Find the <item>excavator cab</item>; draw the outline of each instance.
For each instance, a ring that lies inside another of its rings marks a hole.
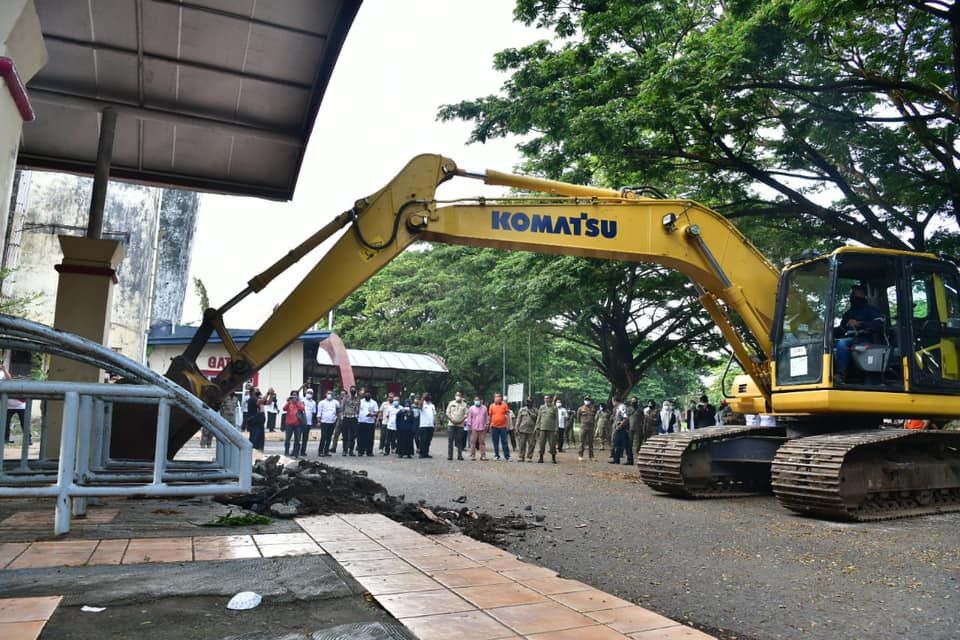
[[[960,278],[956,264],[930,255],[845,247],[828,256],[802,263],[786,270],[781,281],[778,303],[779,320],[775,325],[775,391],[833,388],[851,390],[960,394]]]

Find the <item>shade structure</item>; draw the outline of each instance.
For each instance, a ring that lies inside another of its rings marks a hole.
[[[341,48],[361,2],[357,0],[35,0],[50,61],[27,85],[38,118],[25,128],[18,161],[24,167],[92,174],[95,166],[101,110],[112,106],[118,114],[111,178],[286,201],[292,197],[310,133]]]

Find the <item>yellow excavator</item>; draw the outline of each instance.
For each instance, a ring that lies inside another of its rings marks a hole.
[[[416,156],[386,187],[362,199],[249,283],[245,289],[217,310],[208,309],[192,343],[170,365],[168,376],[215,408],[258,369],[413,242],[424,241],[660,264],[678,270],[696,283],[701,302],[730,346],[745,375],[737,376],[730,401],[734,412],[775,415],[776,426],[720,426],[652,437],[639,455],[640,476],[654,490],[689,497],[725,497],[773,490],[785,508],[827,518],[867,520],[960,510],[960,432],[884,428],[885,419],[923,418],[941,422],[960,416],[960,276],[956,262],[932,254],[849,247],[778,270],[724,217],[697,202],[663,198],[646,190],[610,190],[495,172],[471,173],[441,155]],[[245,345],[236,345],[225,328],[223,314],[340,230],[345,230],[312,270]],[[439,185],[458,176],[537,193],[543,196],[437,200],[434,193]],[[196,357],[215,331],[224,342],[232,361],[215,380],[208,380],[196,365]],[[114,429],[113,457],[151,457],[153,438],[142,430]],[[198,428],[184,415],[170,435],[169,452],[176,452]],[[852,315],[846,307],[849,302],[860,307]]]

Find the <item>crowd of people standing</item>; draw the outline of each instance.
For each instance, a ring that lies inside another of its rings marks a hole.
[[[459,390],[445,408],[435,406],[430,393],[405,397],[389,392],[384,400],[378,401],[367,388],[353,386],[338,395],[329,389],[318,402],[312,389],[305,386],[291,391],[282,404],[272,387],[264,394],[254,387],[244,389],[242,422],[255,449],[264,450],[265,433],[280,429],[284,434],[284,455],[306,457],[311,430],[319,430],[318,457],[328,457],[339,451],[344,456],[374,456],[374,443],[379,442],[378,453],[385,456],[429,458],[435,430],[446,422],[448,460],[488,460],[487,441],[490,433],[494,460],[544,463],[547,453],[554,464],[566,445],[575,444],[579,427],[579,459],[595,459],[595,450],[609,450],[611,464],[634,464],[634,456],[646,439],[658,433],[674,433],[732,421],[724,402],[719,412],[704,395],[690,402],[683,412],[674,400],[640,402],[636,397],[625,401],[615,397],[610,404],[596,404],[588,394],[576,408],[568,408],[561,397],[547,394],[538,405],[532,396],[514,410],[499,392],[488,406],[479,394],[469,403]],[[233,419],[226,408],[224,416]]]

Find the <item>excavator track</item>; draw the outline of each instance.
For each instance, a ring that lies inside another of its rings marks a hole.
[[[772,464],[771,477],[773,489],[783,507],[799,513],[839,520],[872,521],[960,511],[960,433],[898,430],[872,430],[815,436],[790,440],[779,449]]]
[[[746,476],[739,476],[727,473],[710,473],[709,459],[705,460],[706,464],[697,464],[698,452],[706,452],[711,445],[747,437],[763,437],[783,432],[769,427],[745,426],[721,426],[671,434],[663,434],[652,437],[642,446],[638,454],[638,464],[642,480],[654,490],[677,496],[697,498],[725,498],[755,495],[769,491],[769,477],[765,470],[758,475],[752,472]]]

